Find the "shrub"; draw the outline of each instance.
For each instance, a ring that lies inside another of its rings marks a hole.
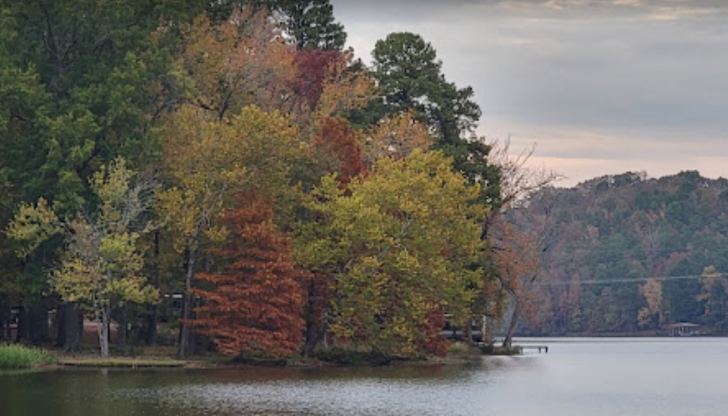
[[[39,349],[16,344],[12,345],[0,345],[0,369],[11,369],[30,368],[36,365],[53,362],[54,361],[53,357]]]

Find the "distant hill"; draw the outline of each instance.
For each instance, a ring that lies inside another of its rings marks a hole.
[[[728,281],[723,273],[728,272],[728,180],[703,178],[695,170],[656,179],[647,179],[645,174],[631,173],[597,178],[567,189],[548,188],[533,196],[514,218],[527,214],[548,222],[551,231],[535,289],[538,308],[535,319],[522,330],[543,334],[584,334],[629,333],[640,331],[664,332],[670,323],[691,322],[703,325],[701,331],[716,333],[728,331]]]

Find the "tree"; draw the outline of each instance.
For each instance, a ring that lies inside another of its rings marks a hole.
[[[697,297],[699,301],[704,302],[704,311],[703,320],[705,324],[722,329],[725,327],[728,316],[728,279],[720,273],[717,273],[715,267],[709,266],[704,269],[701,279],[702,287],[702,291]]]
[[[373,58],[371,74],[377,82],[383,97],[382,115],[393,115],[408,110],[413,111],[420,120],[426,123],[441,144],[457,144],[462,136],[474,129],[481,114],[478,105],[472,101],[474,91],[470,87],[459,89],[454,84],[447,81],[441,71],[442,62],[438,60],[435,49],[420,36],[412,33],[402,32],[389,34],[386,39],[377,42],[372,53]]]
[[[289,94],[289,86],[296,74],[294,62],[296,51],[279,39],[279,32],[264,11],[255,12],[251,7],[234,11],[229,19],[216,24],[204,15],[198,16],[192,24],[182,29],[182,47],[176,64],[182,69],[183,78],[179,81],[186,88],[185,97],[187,102],[210,112],[220,121],[229,114],[237,114],[244,106],[255,105],[266,111],[282,110]]]
[[[433,148],[442,150],[446,156],[453,158],[453,168],[467,177],[470,182],[480,184],[482,191],[481,199],[484,204],[499,205],[499,184],[501,179],[498,167],[488,163],[488,155],[492,148],[481,139],[467,136],[472,134],[481,115],[481,110],[473,100],[474,93],[471,87],[460,88],[448,81],[442,73],[442,62],[438,60],[435,49],[420,36],[409,32],[389,34],[386,39],[377,41],[374,49],[371,75],[376,80],[382,96],[382,101],[372,104],[370,111],[380,118],[396,116],[410,110],[418,120],[428,126],[428,130],[435,138]]]
[[[143,265],[143,254],[136,244],[143,229],[143,217],[150,205],[154,183],[142,180],[135,180],[135,174],[127,168],[124,160],[120,158],[93,175],[91,186],[100,203],[97,215],[90,217],[80,214],[75,219],[61,222],[43,198],[35,205],[22,205],[8,231],[9,236],[25,245],[21,254],[28,254],[46,240],[55,234],[65,233],[67,242],[60,268],[53,272],[53,287],[64,300],[78,304],[85,310],[93,314],[97,323],[100,348],[102,357],[109,357],[108,333],[111,309],[115,304],[155,302],[158,298],[158,292],[147,284],[141,273]]]
[[[364,142],[364,152],[366,161],[370,166],[377,160],[390,156],[399,159],[405,157],[416,149],[426,150],[431,147],[433,140],[425,125],[415,119],[411,112],[407,111],[401,114],[386,117],[367,132]]]
[[[274,226],[271,200],[259,193],[245,193],[238,196],[238,207],[225,213],[224,220],[230,230],[230,235],[225,249],[216,249],[212,252],[227,263],[220,273],[200,273],[198,279],[211,283],[212,289],[196,289],[194,293],[202,299],[204,305],[196,309],[198,317],[190,322],[196,331],[212,337],[220,352],[231,355],[260,352],[270,356],[284,356],[298,350],[303,330],[302,312],[304,297],[301,282],[303,274],[289,257],[289,240]]]
[[[348,121],[341,118],[329,118],[322,121],[320,136],[316,136],[315,143],[322,153],[324,153],[323,157],[329,160],[327,172],[338,172],[337,179],[344,184],[348,183],[354,177],[365,171],[366,168],[362,160],[361,149],[355,134],[351,129]]]
[[[417,150],[401,160],[386,158],[376,163],[371,173],[355,178],[344,191],[334,176],[325,176],[308,206],[317,222],[302,225],[298,241],[299,259],[313,272],[327,275],[336,292],[329,313],[330,328],[334,334],[376,352],[419,357],[425,350],[425,344],[435,336],[429,328],[427,319],[430,314],[444,311],[454,315],[457,322],[467,321],[469,304],[476,290],[480,270],[468,268],[476,261],[480,244],[478,222],[485,213],[483,207],[472,203],[479,193],[479,187],[468,185],[460,175],[451,171],[450,161],[439,152],[427,153]]]
[[[176,237],[175,249],[186,258],[185,265],[183,320],[191,319],[191,290],[198,266],[197,261],[201,246],[208,242],[218,242],[224,239],[226,230],[219,220],[225,208],[229,207],[235,194],[246,189],[264,189],[275,197],[286,192],[289,180],[289,170],[299,156],[300,145],[294,128],[290,127],[288,119],[276,113],[267,114],[255,107],[246,107],[236,116],[219,121],[216,114],[188,106],[184,106],[168,118],[162,133],[163,146],[162,163],[169,186],[158,195],[157,211],[169,229]],[[182,323],[178,355],[183,358],[187,355],[189,332],[188,325]]]
[[[305,49],[342,50],[345,44],[347,36],[342,25],[336,22],[333,15],[333,7],[328,0],[243,0],[242,3],[247,3],[257,7],[264,6],[279,16],[288,34],[299,50]]]
[[[535,192],[547,187],[559,178],[559,174],[541,169],[533,169],[526,166],[534,150],[525,151],[515,157],[510,154],[510,142],[506,141],[502,143],[494,142],[488,145],[487,163],[480,166],[496,169],[499,179],[497,186],[491,187],[491,191],[497,191],[495,199],[497,203],[482,225],[481,238],[487,243],[484,247],[491,267],[486,267],[484,287],[489,287],[495,284],[498,290],[504,291],[510,304],[510,314],[503,346],[510,347],[514,333],[521,318],[525,316],[534,319],[534,285],[540,273],[541,258],[553,243],[556,228],[551,215],[554,199],[545,195],[536,203],[532,203],[529,210],[520,209],[524,205],[529,205],[528,198]],[[485,292],[485,301],[490,298],[492,289]]]
[[[167,29],[209,8],[204,0],[137,0],[121,1],[92,0],[24,1],[0,0],[0,137],[0,173],[6,202],[14,212],[20,202],[33,203],[43,196],[59,216],[71,216],[95,198],[89,184],[91,176],[102,166],[122,155],[131,166],[138,167],[154,158],[152,128],[157,113],[167,107],[169,91],[161,80],[167,79],[170,68],[169,50],[155,46],[150,35],[164,20]],[[6,278],[27,289],[16,304],[40,317],[39,323],[46,323],[47,307],[53,307],[57,301],[50,293],[47,275],[38,266],[44,261],[55,262],[59,239],[51,239],[18,267],[7,270]],[[6,215],[0,227],[5,229],[10,218]],[[33,329],[34,325],[21,322],[20,327]],[[29,333],[32,342],[43,340]],[[64,331],[58,331],[59,339],[65,336]]]
[[[345,54],[336,50],[305,49],[297,52],[295,59],[295,64],[297,71],[297,76],[291,83],[291,87],[298,98],[306,105],[308,109],[316,109],[324,89],[324,83],[334,65],[337,65],[340,61],[348,59]]]
[[[641,308],[638,312],[638,326],[641,328],[647,328],[654,327],[659,328],[662,326],[664,319],[663,314],[662,289],[662,285],[661,281],[654,279],[648,279],[639,289],[640,294],[644,297],[646,306]]]

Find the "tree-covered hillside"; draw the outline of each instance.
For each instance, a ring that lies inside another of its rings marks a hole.
[[[658,179],[647,179],[644,174],[629,173],[598,178],[568,189],[549,188],[536,193],[528,202],[527,206],[513,212],[513,218],[548,224],[540,271],[533,289],[539,307],[528,326],[530,330],[545,334],[588,333],[623,333],[637,331],[663,331],[670,323],[691,322],[703,325],[703,332],[721,332],[727,330],[728,281],[722,273],[728,270],[728,179],[704,179],[698,172],[689,171]]]

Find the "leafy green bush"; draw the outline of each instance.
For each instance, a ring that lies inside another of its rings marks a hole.
[[[53,357],[40,349],[17,345],[0,345],[0,369],[10,369],[29,368],[39,364],[50,363],[54,361]]]

